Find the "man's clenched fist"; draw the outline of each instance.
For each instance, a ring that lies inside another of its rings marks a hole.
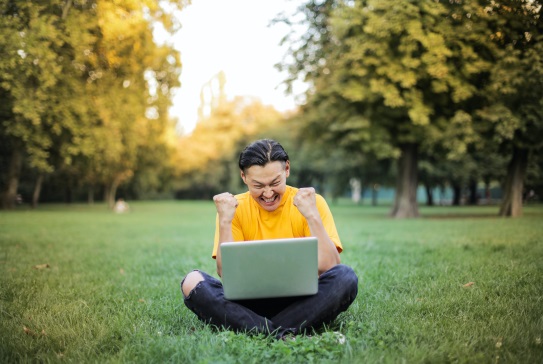
[[[230,222],[233,220],[238,203],[237,199],[232,194],[228,192],[224,192],[213,197],[213,200],[216,206],[217,211],[219,216],[219,219],[224,222]]]

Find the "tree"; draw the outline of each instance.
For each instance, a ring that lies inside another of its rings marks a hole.
[[[12,206],[17,188],[20,168],[25,163],[35,170],[38,177],[34,194],[36,201],[43,174],[56,172],[70,175],[79,180],[85,180],[90,184],[107,184],[106,194],[110,204],[114,201],[116,190],[119,184],[127,180],[137,171],[141,172],[143,165],[138,166],[138,153],[145,149],[158,151],[171,122],[168,116],[172,89],[179,86],[180,61],[178,52],[168,45],[156,45],[152,33],[153,27],[161,25],[166,31],[174,32],[179,26],[173,15],[185,5],[185,1],[126,0],[113,2],[101,0],[79,2],[55,0],[45,4],[13,0],[1,0],[0,8],[4,20],[0,26],[0,48],[7,57],[0,59],[0,94],[5,100],[0,113],[0,138],[9,145],[10,159],[3,159],[9,173],[2,175],[2,207]],[[146,165],[150,165],[150,157],[156,155],[155,166],[163,160],[163,154],[147,153]]]
[[[540,150],[543,144],[543,25],[541,18],[543,3],[539,1],[519,1],[505,0],[491,3],[484,10],[490,15],[488,24],[493,42],[496,46],[495,52],[496,64],[492,71],[490,81],[485,91],[488,96],[485,106],[479,113],[480,117],[487,122],[487,131],[492,135],[491,140],[500,145],[510,156],[506,178],[503,185],[504,195],[500,209],[500,216],[522,216],[523,191],[530,155]]]
[[[53,168],[48,160],[49,156],[48,150],[53,144],[51,132],[61,130],[63,124],[53,125],[42,117],[49,105],[50,97],[54,93],[63,70],[62,64],[58,62],[61,50],[66,41],[63,20],[63,7],[59,0],[48,6],[30,2],[5,0],[0,2],[0,12],[2,19],[0,26],[0,49],[3,55],[0,64],[0,93],[3,101],[2,106],[0,131],[3,141],[9,145],[8,173],[4,177],[0,201],[0,207],[7,208],[13,207],[19,181],[20,170],[25,158],[30,166],[42,172],[50,172]]]
[[[256,100],[236,96],[233,100],[227,100],[225,96],[218,93],[217,98],[222,101],[213,100],[209,101],[211,106],[209,115],[202,114],[203,119],[199,120],[191,134],[183,136],[179,141],[176,162],[176,174],[178,197],[200,198],[209,199],[213,194],[227,190],[234,192],[241,190],[237,160],[240,150],[248,144],[259,133],[263,133],[279,122],[284,117],[271,106],[267,106]]]
[[[448,141],[451,152],[460,153],[476,140],[472,115],[481,96],[477,86],[483,82],[492,65],[482,54],[490,47],[485,43],[485,25],[474,20],[478,15],[470,4],[424,1],[420,3],[372,0],[361,2],[325,1],[310,1],[302,9],[309,27],[302,37],[303,41],[290,47],[291,63],[282,66],[292,74],[290,81],[299,76],[311,82],[304,109],[308,127],[320,138],[371,153],[377,158],[392,158],[398,161],[398,171],[395,203],[390,215],[398,218],[419,216],[416,199],[418,160],[422,143],[442,143]],[[465,12],[471,14],[469,18],[457,16]]]
[[[155,45],[152,33],[152,20],[158,17],[166,28],[172,19],[154,2],[143,3],[127,0],[112,3],[107,1],[99,2],[97,12],[100,35],[90,52],[86,66],[89,70],[88,92],[92,97],[95,125],[91,138],[94,142],[95,149],[90,156],[91,164],[87,180],[105,185],[105,198],[109,206],[113,206],[118,186],[131,179],[138,170],[141,176],[142,166],[162,165],[163,156],[158,146],[164,143],[163,136],[170,121],[168,117],[168,108],[171,102],[171,90],[179,85],[180,60],[178,52],[166,45]],[[140,159],[142,151],[148,151],[144,160]]]

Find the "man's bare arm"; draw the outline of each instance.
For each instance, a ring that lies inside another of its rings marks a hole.
[[[319,275],[327,271],[336,265],[340,263],[340,258],[339,253],[335,245],[330,238],[325,228],[319,213],[316,203],[316,194],[314,188],[300,188],[294,198],[294,204],[306,219],[312,235],[318,238],[318,267]]]
[[[213,200],[216,206],[218,215],[219,235],[219,244],[216,255],[217,274],[222,277],[222,263],[220,251],[220,243],[233,241],[232,223],[238,203],[235,197],[230,193],[226,192],[221,194],[214,196]]]

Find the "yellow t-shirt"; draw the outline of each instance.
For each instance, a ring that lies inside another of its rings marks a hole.
[[[293,199],[299,189],[289,186],[288,185],[279,206],[276,210],[269,212],[265,210],[250,196],[249,192],[243,193],[235,196],[238,201],[238,204],[232,224],[232,230],[234,241],[244,241],[301,237],[306,237],[311,236],[310,230],[306,220],[293,203]],[[331,212],[325,200],[321,195],[316,194],[316,203],[325,229],[339,252],[343,250]],[[216,258],[217,251],[219,244],[219,233],[218,216],[217,214],[214,245],[212,257]]]

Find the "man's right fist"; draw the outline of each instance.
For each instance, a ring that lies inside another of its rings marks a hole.
[[[219,219],[226,223],[226,221],[230,222],[233,220],[238,203],[237,199],[232,194],[228,192],[224,192],[213,197],[213,200],[216,206],[217,211],[219,216]]]

